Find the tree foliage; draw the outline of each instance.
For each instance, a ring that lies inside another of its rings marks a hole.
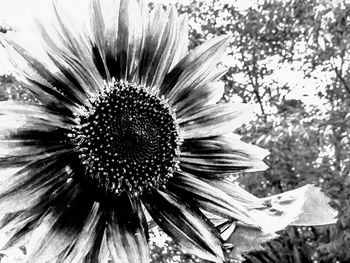
[[[271,169],[261,173],[238,175],[239,182],[256,195],[263,196],[277,193],[310,183],[320,186],[326,194],[334,200],[333,205],[339,212],[339,221],[335,226],[289,228],[279,239],[266,244],[266,250],[247,255],[247,262],[350,262],[350,203],[349,199],[350,191],[350,149],[349,138],[350,128],[350,77],[349,70],[350,4],[339,1],[335,2],[322,0],[291,0],[285,1],[265,0],[245,10],[239,10],[236,5],[217,0],[211,1],[194,1],[190,5],[178,6],[179,13],[188,13],[190,24],[191,49],[215,35],[232,34],[232,41],[225,61],[230,67],[225,77],[226,91],[223,99],[227,101],[239,100],[258,104],[260,109],[256,120],[240,130],[243,139],[270,150],[270,155],[266,160]],[[280,80],[279,72],[286,74],[301,73],[301,79],[295,83]],[[162,260],[153,262],[167,262],[165,253]],[[299,96],[304,92],[308,96]],[[309,87],[310,83],[317,87]]]

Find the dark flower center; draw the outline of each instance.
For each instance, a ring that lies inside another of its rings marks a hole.
[[[79,116],[80,124],[73,137],[78,146],[79,157],[85,168],[85,175],[101,190],[108,193],[118,194],[125,190],[137,195],[146,190],[163,186],[172,175],[177,166],[180,142],[176,121],[174,115],[165,101],[157,96],[152,94],[144,87],[124,82],[115,82],[108,85],[98,98],[92,102],[92,107],[87,110],[85,115]]]

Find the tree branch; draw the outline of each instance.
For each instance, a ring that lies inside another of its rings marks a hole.
[[[333,66],[332,62],[331,64],[332,68],[335,72],[337,77],[343,85],[348,93],[350,94],[350,88],[346,81],[337,67]]]
[[[253,88],[253,92],[256,97],[261,110],[263,116],[266,121],[266,114],[263,105],[261,97],[259,91],[259,84],[256,76],[252,74],[244,58],[243,50],[241,49],[240,51],[243,63],[243,65],[249,78],[251,84]],[[253,72],[254,71],[256,71],[256,66],[255,64]],[[256,61],[252,62],[255,63]]]

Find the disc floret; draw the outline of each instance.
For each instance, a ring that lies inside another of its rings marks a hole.
[[[74,130],[72,138],[76,145],[80,160],[85,170],[83,175],[101,190],[108,193],[118,194],[125,190],[137,195],[149,189],[163,187],[173,173],[177,169],[180,143],[180,139],[177,122],[174,114],[165,100],[153,93],[146,87],[131,83],[120,81],[115,81],[107,84],[97,97],[90,101],[92,106],[84,110],[84,113],[78,116],[78,127]]]

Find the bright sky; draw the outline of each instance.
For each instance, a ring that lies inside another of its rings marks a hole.
[[[0,19],[6,23],[19,29],[24,29],[28,28],[31,24],[31,18],[34,16],[39,16],[45,18],[49,18],[51,14],[52,14],[50,10],[52,1],[46,0],[0,0]],[[80,4],[87,1],[85,0],[76,0],[72,1],[68,0],[59,0],[59,2],[62,2],[66,9],[71,10],[75,13],[85,14],[84,10],[80,10],[84,5]]]

